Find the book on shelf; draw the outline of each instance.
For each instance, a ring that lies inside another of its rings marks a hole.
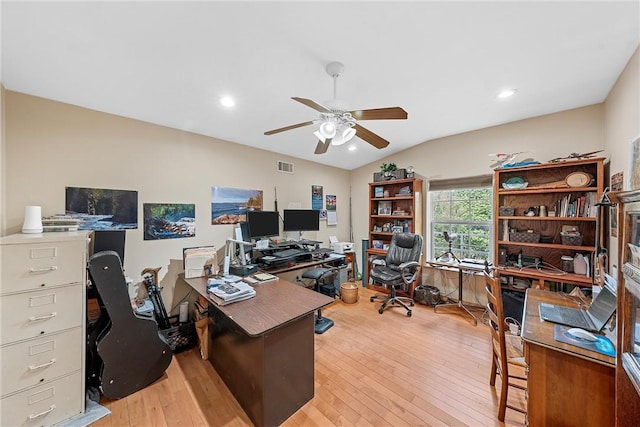
[[[278,280],[278,276],[269,273],[265,273],[264,272],[260,273],[253,274],[253,278],[262,283],[270,281]]]
[[[240,301],[254,297],[256,294],[255,290],[247,283],[240,281],[238,282],[230,283],[226,283],[218,285],[208,285],[207,289],[210,299],[219,305],[226,305],[235,302]]]

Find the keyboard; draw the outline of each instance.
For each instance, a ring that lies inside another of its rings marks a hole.
[[[273,254],[272,255],[278,258],[290,258],[306,253],[305,251],[302,251],[298,249],[292,248],[280,251],[273,252]]]
[[[580,311],[574,309],[570,310],[565,310],[561,307],[558,307],[560,315],[561,315],[562,319],[565,324],[574,325],[583,325],[587,327],[589,327],[582,314]]]

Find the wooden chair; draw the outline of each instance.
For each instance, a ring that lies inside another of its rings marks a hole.
[[[527,366],[524,359],[521,346],[508,339],[505,333],[505,326],[502,301],[501,287],[498,279],[485,270],[484,274],[486,283],[487,309],[492,340],[492,362],[490,378],[490,386],[495,387],[496,375],[501,375],[501,383],[498,419],[504,422],[506,407],[524,414],[526,423],[526,409],[514,406],[508,403],[508,388],[512,387],[524,390],[526,397]],[[524,370],[524,375],[509,374],[510,367],[520,370]],[[508,337],[520,338],[512,335]]]

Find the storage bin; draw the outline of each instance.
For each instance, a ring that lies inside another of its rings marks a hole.
[[[540,233],[530,232],[510,232],[509,237],[510,241],[514,242],[531,243],[539,243],[540,239]]]
[[[515,212],[515,210],[513,207],[503,206],[501,207],[499,207],[499,215],[502,216],[513,216]]]
[[[159,331],[162,336],[166,339],[173,353],[178,353],[192,347],[198,342],[197,334],[194,322],[188,322],[186,323],[178,324],[169,328]]]
[[[582,235],[572,234],[565,234],[561,233],[561,241],[563,245],[577,246],[581,246],[582,245],[583,237]]]

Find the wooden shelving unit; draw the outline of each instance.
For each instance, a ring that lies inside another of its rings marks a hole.
[[[618,224],[619,228],[618,251],[618,264],[622,266],[618,271],[617,284],[617,295],[618,301],[616,319],[617,340],[616,347],[616,388],[615,392],[616,410],[616,426],[620,427],[637,424],[640,407],[640,350],[638,344],[640,338],[640,261],[637,255],[633,254],[630,245],[637,251],[640,246],[640,190],[612,193],[611,200],[618,204]]]
[[[561,257],[582,254],[589,259],[589,270],[592,270],[596,239],[596,225],[596,207],[591,207],[601,199],[603,191],[604,158],[593,158],[515,168],[496,169],[494,173],[494,264],[501,267],[501,275],[530,280],[532,286],[545,287],[546,282],[561,283],[582,286],[591,286],[592,280],[591,276],[562,272]],[[563,244],[560,234],[564,225],[578,229],[583,240],[578,244]],[[511,256],[519,254],[529,261],[536,258],[541,261],[538,265],[518,266],[513,261],[501,262],[500,257],[501,250]],[[515,230],[518,234],[530,231],[535,235],[540,234],[540,241],[514,241],[510,232]],[[515,178],[522,178],[528,185],[523,188],[504,188],[503,183]],[[566,178],[577,174],[582,177],[589,176],[592,180],[579,186]],[[530,216],[524,213],[532,208],[538,209],[543,205],[547,211],[547,216]],[[574,212],[570,207],[564,213],[559,208],[561,199],[570,203],[577,200]],[[512,208],[513,212],[506,213],[499,208]],[[572,186],[567,185],[568,180]]]
[[[366,251],[367,257],[365,264],[366,272],[370,271],[369,259],[374,255],[385,256],[394,231],[394,227],[398,231],[422,234],[422,209],[423,181],[419,179],[396,179],[369,183],[369,246]],[[368,284],[368,288],[382,292],[386,292],[385,288]]]

